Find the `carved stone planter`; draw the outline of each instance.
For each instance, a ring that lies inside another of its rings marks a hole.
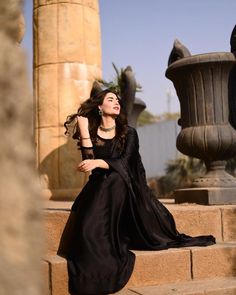
[[[166,76],[173,82],[179,98],[181,110],[181,125],[182,129],[177,138],[177,146],[178,150],[187,155],[204,160],[207,168],[207,173],[202,177],[195,179],[192,188],[175,191],[175,200],[177,203],[184,202],[194,202],[204,204],[223,204],[236,202],[236,179],[225,171],[226,160],[236,155],[236,132],[230,124],[229,119],[228,84],[229,74],[231,69],[235,63],[235,57],[232,53],[222,52],[203,54],[181,58],[170,64],[166,72]]]

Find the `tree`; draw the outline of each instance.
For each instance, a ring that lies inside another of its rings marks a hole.
[[[125,88],[123,84],[124,82],[122,78],[122,74],[124,73],[125,69],[123,68],[118,69],[118,68],[113,62],[112,65],[115,71],[115,75],[113,79],[111,81],[107,81],[103,79],[98,79],[97,81],[106,87],[108,87],[114,90],[118,93],[121,94],[121,89]],[[136,86],[136,91],[139,92],[141,91],[142,87],[138,82]]]
[[[205,174],[206,170],[205,164],[202,160],[184,155],[182,155],[177,158],[168,162],[166,168],[166,175],[160,178],[161,183],[162,193],[164,195],[170,194],[176,189],[191,187],[193,180],[198,177]],[[236,158],[231,158],[233,159],[228,160],[226,165],[226,169],[230,174],[235,175],[236,162]]]
[[[157,122],[157,116],[156,116],[147,110],[144,110],[140,115],[138,119],[138,126],[143,126],[149,124],[151,124]]]

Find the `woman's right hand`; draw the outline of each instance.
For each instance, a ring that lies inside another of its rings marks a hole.
[[[87,134],[89,129],[89,125],[88,118],[86,117],[81,116],[77,116],[77,121],[78,125],[81,135],[85,135]]]

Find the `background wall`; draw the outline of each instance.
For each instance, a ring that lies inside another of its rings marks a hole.
[[[180,126],[178,126],[176,121],[163,121],[148,125],[137,128],[138,133],[139,137],[140,148],[140,152],[146,172],[147,178],[165,175],[165,168],[168,161],[176,158],[180,154],[176,147],[176,138],[180,130]]]

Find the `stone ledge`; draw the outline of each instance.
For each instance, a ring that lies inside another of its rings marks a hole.
[[[191,252],[192,266],[192,271],[193,279],[202,279],[219,277],[230,276],[236,276],[236,242],[229,243],[224,243],[213,245],[214,246],[199,248],[201,247],[194,247],[191,249],[189,248]]]
[[[226,241],[224,242],[236,241],[236,223],[234,222],[236,217],[236,205],[214,206],[190,205],[183,204],[179,205],[171,204],[169,201],[166,206],[174,216],[178,231],[193,236],[211,234],[215,236],[218,242]],[[73,202],[51,201],[44,201],[44,219],[46,231],[48,254],[55,254],[57,251],[60,239],[65,226],[70,215],[70,210]]]
[[[186,249],[168,249],[170,250],[154,251],[133,251],[136,256],[136,261],[133,273],[126,287],[135,287],[157,284],[162,284],[170,282],[178,282],[191,280],[190,257],[190,250]],[[43,261],[49,264],[51,282],[49,282],[52,291],[52,295],[67,295],[69,294],[67,290],[68,286],[67,263],[65,259],[56,255],[46,255]],[[169,267],[173,264],[176,267]]]
[[[135,264],[134,271],[126,287],[133,286],[141,286],[157,284],[162,284],[170,282],[175,282],[192,280],[191,279],[190,250],[183,248],[179,249],[173,249],[158,251],[133,251],[136,256],[136,260]],[[175,267],[171,267],[172,264]]]
[[[170,284],[182,282],[186,283],[192,281],[206,279],[215,279],[219,277],[231,277],[236,276],[235,260],[236,254],[236,243],[223,243],[205,247],[194,247],[164,250],[160,251],[133,251],[136,256],[134,271],[128,283],[124,289],[135,290],[139,287],[154,285],[159,285]],[[49,264],[50,277],[45,273],[45,278],[49,277],[52,279],[49,283],[52,291],[52,295],[67,295],[68,280],[67,273],[67,264],[65,259],[59,256],[53,255],[48,255],[44,257],[44,261]],[[214,295],[215,294],[220,295],[220,293],[208,293]],[[45,272],[47,271],[45,267]]]
[[[203,294],[216,295],[220,295],[224,294],[231,295],[235,295],[236,285],[236,278],[229,278],[236,276],[234,255],[236,255],[236,243],[223,243],[207,247],[193,247],[177,249],[173,249],[158,251],[133,251],[136,256],[136,261],[133,273],[127,285],[120,291],[115,294],[124,295],[133,295],[130,292],[146,295],[169,295],[170,289],[174,294],[199,295]],[[44,272],[45,278],[51,278],[51,281],[46,280],[45,285],[49,285],[48,289],[51,289],[51,295],[69,295],[68,290],[67,264],[65,259],[59,256],[53,255],[48,255],[44,257]],[[191,268],[193,275],[193,281],[191,277]],[[49,267],[45,267],[46,263]],[[190,253],[192,257],[190,260]],[[50,274],[47,273],[49,270]]]
[[[228,278],[221,278],[209,280],[203,280],[180,283],[171,284],[159,286],[150,286],[135,288],[124,289],[114,294],[121,295],[133,295],[137,294],[142,295],[171,295],[169,294],[178,295],[236,295],[236,277],[230,277]]]

